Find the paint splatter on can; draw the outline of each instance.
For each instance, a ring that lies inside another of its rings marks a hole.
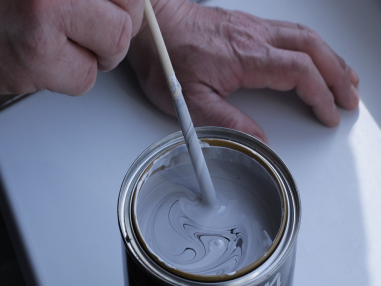
[[[221,270],[207,275],[202,271],[197,272],[187,271],[177,266],[175,267],[163,259],[154,248],[142,229],[146,228],[144,220],[148,221],[140,212],[139,206],[145,200],[150,201],[151,192],[147,197],[148,180],[156,174],[170,167],[179,174],[191,166],[190,160],[186,153],[186,148],[181,147],[184,142],[181,132],[174,133],[156,142],[143,152],[132,165],[125,176],[119,195],[118,208],[118,214],[119,224],[125,249],[124,256],[126,279],[130,285],[247,285],[270,286],[292,286],[296,251],[296,243],[301,217],[301,208],[298,190],[290,172],[284,163],[269,147],[253,137],[241,132],[229,129],[216,127],[202,127],[196,129],[199,138],[205,146],[203,151],[213,182],[217,182],[217,177],[223,177],[224,181],[244,186],[250,191],[249,197],[256,201],[255,207],[261,209],[258,216],[260,225],[270,242],[258,257],[250,250],[239,244],[241,253],[249,263],[231,272]],[[156,164],[170,153],[174,155],[165,164],[161,165]],[[187,178],[187,184],[192,185],[197,179]],[[152,200],[160,200],[160,191],[155,196]],[[160,185],[160,182],[151,181],[151,185]],[[261,188],[254,187],[261,180]],[[231,260],[238,256],[234,254],[229,256]],[[160,226],[153,224],[160,231]]]

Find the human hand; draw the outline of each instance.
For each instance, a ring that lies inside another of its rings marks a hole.
[[[31,0],[27,1],[15,0],[1,0],[0,13],[0,94],[23,94],[45,89],[71,95],[77,95],[85,93],[94,85],[98,69],[105,71],[113,69],[126,55],[131,38],[137,33],[141,25],[144,8],[144,0]]]
[[[356,89],[359,80],[355,72],[313,31],[302,25],[279,21],[265,20],[245,13],[214,8],[203,7],[183,0],[160,0],[153,3],[176,75],[180,83],[195,126],[207,125],[220,126],[236,129],[253,135],[267,143],[266,137],[262,129],[248,116],[225,100],[228,95],[238,88],[269,88],[282,91],[294,89],[305,103],[311,106],[314,113],[326,126],[336,126],[340,121],[337,105],[347,109],[354,109],[358,104],[359,99]],[[148,27],[144,27],[132,42],[128,57],[139,78],[142,88],[149,99],[164,112],[176,116],[151,36]]]

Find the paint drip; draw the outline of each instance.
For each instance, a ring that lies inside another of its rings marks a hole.
[[[268,213],[270,208],[264,198],[269,195],[264,192],[279,193],[275,181],[261,165],[249,156],[231,149],[220,147],[210,147],[205,143],[201,143],[215,189],[219,205],[213,208],[205,207],[201,202],[201,197],[195,174],[185,145],[181,145],[155,160],[151,168],[140,181],[137,187],[139,193],[135,207],[139,230],[150,252],[169,267],[195,274],[204,275],[210,275],[233,274],[238,270],[248,266],[266,253],[275,238],[279,228],[282,215],[281,211]]]

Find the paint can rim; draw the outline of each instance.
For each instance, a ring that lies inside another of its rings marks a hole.
[[[286,166],[276,153],[263,143],[250,135],[231,129],[216,127],[203,127],[195,129],[200,139],[208,138],[208,140],[224,140],[233,144],[240,144],[252,152],[256,152],[260,156],[264,155],[263,161],[271,163],[270,168],[276,167],[275,174],[282,173],[285,177],[279,178],[278,186],[283,184],[286,180],[289,186],[281,186],[292,191],[292,204],[284,201],[286,199],[283,195],[283,206],[285,206],[286,212],[285,220],[282,217],[282,224],[283,230],[278,232],[276,245],[272,244],[273,251],[265,257],[261,257],[262,261],[258,262],[259,259],[245,268],[236,271],[239,273],[233,277],[226,274],[222,275],[201,275],[193,274],[179,270],[172,271],[166,267],[145,248],[141,246],[142,239],[136,236],[135,229],[131,230],[131,225],[134,225],[134,220],[130,215],[126,215],[126,202],[128,205],[127,210],[134,210],[133,204],[134,200],[132,195],[127,201],[127,193],[133,192],[135,197],[137,192],[135,190],[137,183],[144,173],[135,170],[138,165],[146,164],[146,166],[140,169],[148,170],[146,160],[153,162],[152,157],[158,158],[162,149],[168,145],[168,142],[172,142],[172,148],[180,144],[183,140],[181,132],[177,132],[160,139],[149,147],[137,158],[128,171],[124,179],[119,196],[118,205],[118,217],[120,230],[127,250],[137,262],[155,275],[160,278],[163,270],[167,279],[168,277],[168,272],[186,281],[201,282],[229,282],[246,276],[250,273],[256,272],[272,255],[279,245],[286,231],[290,232],[289,227],[284,226],[284,221],[290,221],[290,216],[292,216],[293,223],[286,247],[289,251],[295,243],[300,224],[301,209],[299,193],[291,174]],[[288,250],[281,255],[277,261],[280,262],[283,257],[287,256]],[[149,159],[144,160],[143,156],[153,152]],[[291,209],[296,207],[296,210],[288,213],[287,205]],[[266,273],[270,273],[272,269],[267,269]],[[153,267],[152,262],[160,268]],[[237,138],[241,138],[240,142],[237,142]],[[253,141],[255,144],[255,148],[253,148]],[[245,144],[246,141],[252,144]],[[134,181],[131,179],[137,176]],[[155,153],[155,148],[159,151]]]

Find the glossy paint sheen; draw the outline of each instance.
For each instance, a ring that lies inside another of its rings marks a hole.
[[[236,270],[241,269],[249,265],[266,253],[277,234],[281,223],[280,198],[270,207],[279,209],[270,215],[268,211],[270,202],[263,202],[265,196],[261,195],[265,190],[277,191],[277,186],[273,179],[261,165],[248,156],[237,151],[219,147],[209,147],[204,144],[203,150],[215,188],[219,205],[211,208],[201,203],[201,195],[188,153],[184,145],[180,145],[155,161],[150,169],[144,176],[137,187],[139,192],[136,205],[136,214],[139,228],[149,251],[153,254],[168,267],[195,274],[206,275],[234,274]]]

